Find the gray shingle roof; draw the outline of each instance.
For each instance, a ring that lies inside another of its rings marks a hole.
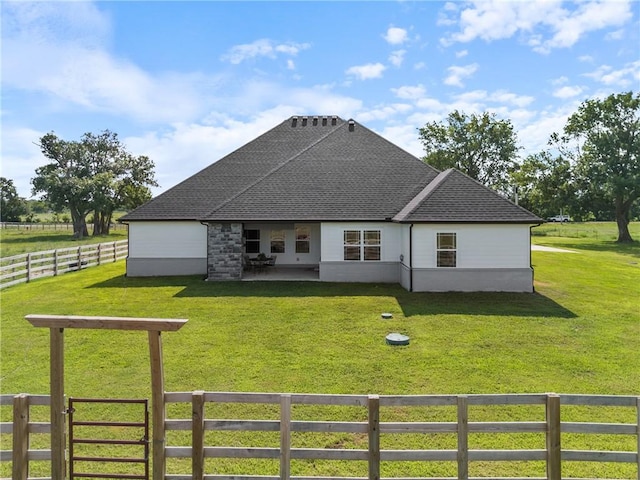
[[[381,221],[393,218],[397,221],[491,221],[537,223],[539,219],[458,172],[448,171],[438,175],[438,171],[360,124],[335,117],[292,117],[123,217],[122,221],[165,220],[237,221],[327,221],[364,220]]]
[[[542,219],[484,186],[475,180],[454,169],[449,169],[441,173],[400,212],[394,217],[394,221],[402,222],[459,223],[525,223],[529,224],[542,223]]]

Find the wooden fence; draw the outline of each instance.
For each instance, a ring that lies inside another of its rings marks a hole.
[[[86,245],[17,255],[0,259],[0,289],[20,283],[28,282],[34,279],[43,277],[54,276],[71,271],[75,271],[86,268],[116,261],[125,258],[128,254],[128,239],[119,241]]]
[[[368,477],[322,477],[341,479],[381,479],[381,462],[456,462],[458,479],[470,479],[469,468],[471,462],[517,462],[540,461],[547,465],[545,479],[560,480],[563,462],[623,462],[635,464],[640,472],[640,397],[539,394],[509,395],[466,395],[382,396],[232,393],[198,392],[189,393],[165,393],[166,403],[187,403],[191,405],[192,419],[166,419],[165,431],[191,431],[191,446],[165,446],[165,458],[191,458],[192,474],[170,474],[163,477],[169,480],[208,479],[275,480],[279,479],[314,480],[320,477],[291,476],[291,460],[335,460],[368,462]],[[206,458],[253,459],[279,459],[279,475],[267,476],[205,474]],[[561,406],[610,407],[632,407],[635,423],[610,424],[561,421]],[[292,405],[363,406],[367,420],[359,422],[315,421],[292,421]],[[292,432],[338,432],[366,436],[367,449],[347,448],[293,448],[291,444]],[[381,448],[381,437],[398,434],[439,434],[452,433],[457,439],[457,449],[394,450]],[[270,404],[279,408],[279,419],[264,420],[208,419],[204,405],[216,403]],[[564,434],[607,434],[632,436],[636,451],[571,450],[561,447]],[[279,447],[206,446],[206,431],[264,431],[279,432]],[[381,407],[438,407],[449,406],[456,410],[456,422],[381,422]],[[498,434],[528,433],[541,435],[544,448],[499,450],[475,449],[469,447],[470,434]],[[544,414],[541,420],[478,422],[470,421],[469,407],[509,406],[537,404]]]
[[[50,407],[50,395],[38,395],[20,394],[18,395],[0,395],[0,406],[13,406],[13,422],[0,422],[0,435],[12,435],[11,450],[5,450],[7,442],[2,441],[2,450],[0,450],[0,462],[12,462],[12,480],[24,480],[29,478],[30,462],[35,461],[51,461],[51,449],[33,449],[31,439],[34,434],[44,434],[49,435],[51,431],[51,422],[37,422],[31,421],[31,407],[38,406]]]
[[[187,474],[168,473],[162,477],[167,480],[215,479],[220,480],[275,480],[291,478],[297,480],[360,480],[381,478],[381,462],[451,462],[457,465],[457,477],[449,478],[469,479],[469,464],[478,461],[514,462],[539,461],[546,465],[546,475],[542,477],[509,477],[523,479],[544,478],[555,480],[569,477],[561,475],[565,462],[623,462],[633,464],[640,470],[640,397],[626,396],[533,394],[463,395],[420,395],[416,396],[291,394],[265,393],[227,393],[195,391],[197,392],[165,393],[165,403],[186,407],[191,413],[191,419],[166,418],[164,434],[183,431],[188,434],[189,445],[165,445],[163,459],[190,459],[191,472]],[[0,451],[0,461],[12,461],[13,480],[28,479],[29,461],[51,459],[51,450],[33,450],[30,446],[30,434],[51,432],[50,423],[30,422],[30,406],[51,404],[48,395],[0,395],[0,405],[13,405],[13,423],[0,423],[1,434],[13,434],[13,449]],[[291,460],[317,460],[366,461],[369,475],[358,477],[336,476],[308,477],[291,475]],[[206,458],[251,459],[273,459],[279,462],[279,475],[204,474]],[[527,433],[542,436],[545,447],[537,449],[483,450],[469,448],[469,436],[476,433],[497,434]],[[394,450],[381,448],[385,436],[398,434],[450,434],[456,437],[457,449]],[[636,451],[571,450],[563,448],[562,439],[568,434],[630,436]],[[605,423],[561,421],[561,410],[577,406],[588,408],[628,407],[633,413],[635,423]],[[367,449],[326,447],[320,448],[292,448],[292,436],[299,432],[353,434],[366,439]],[[208,446],[206,431],[247,432],[274,432],[279,438],[279,445],[274,447]],[[480,422],[471,420],[470,408],[496,406],[538,406],[544,417],[537,420]],[[363,411],[363,421],[327,421],[293,420],[293,405],[360,407]],[[455,409],[456,422],[382,421],[386,407],[397,408],[409,407],[428,408],[451,407]],[[230,403],[261,404],[278,412],[277,419],[272,415],[267,420],[207,419],[207,407]],[[431,480],[444,477],[419,477]]]
[[[0,229],[32,230],[56,230],[73,231],[73,223],[47,222],[0,222]],[[127,229],[127,224],[117,223],[110,223],[110,229],[115,230]],[[91,227],[91,224],[87,225]]]

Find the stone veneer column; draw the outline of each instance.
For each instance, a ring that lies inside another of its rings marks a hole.
[[[217,223],[209,222],[207,230],[207,270],[208,276],[207,280],[212,281],[217,281],[240,280],[242,277],[242,223]]]

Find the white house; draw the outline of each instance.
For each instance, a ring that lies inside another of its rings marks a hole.
[[[438,171],[354,121],[333,117],[292,117],[122,218],[129,226],[127,276],[202,275],[209,281],[243,279],[245,259],[260,253],[277,257],[277,267],[314,268],[320,281],[399,283],[410,291],[533,291],[533,271],[530,258],[530,228],[543,220],[455,170]]]

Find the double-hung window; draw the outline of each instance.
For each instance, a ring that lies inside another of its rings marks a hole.
[[[437,233],[437,267],[456,267],[457,261],[457,242],[456,233]]]
[[[256,229],[252,229],[248,230],[245,230],[244,234],[245,238],[245,251],[247,254],[256,253],[260,253],[260,230]]]
[[[270,253],[285,253],[285,242],[286,232],[283,230],[272,230],[270,238]]]
[[[306,226],[300,226],[295,228],[296,242],[296,253],[299,254],[310,253],[310,227]]]
[[[359,261],[379,261],[381,258],[381,230],[344,230],[344,260]]]

